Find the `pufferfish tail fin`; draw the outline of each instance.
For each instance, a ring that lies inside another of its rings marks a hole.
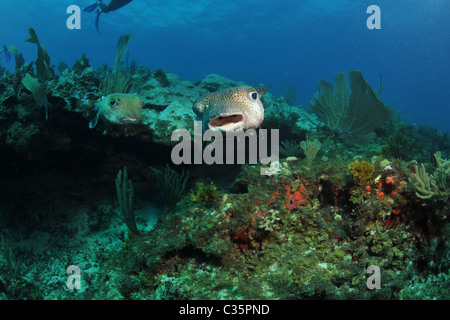
[[[99,97],[97,93],[91,92],[87,92],[84,96],[82,100],[81,100],[83,105],[84,104],[88,106],[88,111],[85,116],[87,119],[91,118],[94,110],[96,110],[96,114],[89,122],[89,128],[91,129],[95,127],[97,123],[100,116],[101,110],[97,103],[101,98],[101,96]]]

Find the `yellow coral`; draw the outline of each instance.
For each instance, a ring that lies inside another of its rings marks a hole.
[[[310,161],[312,161],[315,157],[317,153],[321,147],[321,143],[316,139],[312,140],[308,139],[306,141],[302,141],[300,144],[300,145],[303,150],[305,154],[307,159]]]
[[[217,198],[218,194],[217,187],[211,182],[210,186],[206,186],[201,182],[197,182],[195,188],[190,191],[189,195],[192,202],[205,202],[211,205],[213,201]]]
[[[441,152],[436,152],[434,155],[437,165],[437,169],[433,174],[429,175],[426,170],[423,163],[419,166],[415,165],[415,172],[409,178],[410,182],[416,190],[416,195],[422,199],[428,199],[432,198],[438,200],[447,201],[450,196],[450,187],[447,181],[450,179],[450,160],[442,158]]]
[[[353,180],[356,184],[361,184],[361,185],[365,184],[369,182],[374,172],[374,165],[365,161],[360,162],[356,160],[348,166],[348,170]]]

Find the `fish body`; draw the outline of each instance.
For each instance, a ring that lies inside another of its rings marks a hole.
[[[263,88],[254,88],[247,86],[242,86],[231,88],[208,94],[197,99],[193,105],[193,110],[202,121],[203,125],[203,130],[209,129],[227,132],[248,129],[255,129],[261,126],[264,119],[264,109],[260,99],[262,95],[267,91]]]
[[[141,122],[141,113],[143,102],[136,94],[113,93],[98,100],[96,104],[98,111],[96,117],[89,123],[89,127],[92,128],[97,124],[99,116],[101,115],[111,123],[123,125],[128,124],[137,124]]]
[[[104,4],[101,0],[83,9],[84,12],[90,12],[94,11],[97,7],[101,7],[97,11],[97,15],[95,21],[95,25],[98,32],[100,33],[99,28],[99,22],[100,14],[103,13],[108,13],[108,12],[116,10],[124,6],[132,1],[133,0],[111,0],[109,4],[108,5]]]

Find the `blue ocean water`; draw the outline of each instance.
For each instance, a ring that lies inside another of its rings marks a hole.
[[[383,80],[383,100],[399,111],[413,125],[431,124],[443,132],[450,130],[450,80],[449,76],[450,28],[450,2],[446,0],[421,1],[417,0],[394,1],[360,0],[285,0],[281,2],[270,0],[243,0],[239,1],[211,0],[182,1],[136,0],[116,11],[100,16],[100,35],[94,27],[95,13],[81,13],[81,29],[69,30],[66,25],[68,5],[77,5],[82,9],[94,2],[87,0],[18,0],[12,1],[0,0],[0,45],[16,45],[27,61],[35,60],[36,46],[25,41],[29,36],[27,30],[32,26],[49,53],[54,64],[63,61],[71,66],[84,52],[94,66],[113,63],[118,36],[133,32],[133,39],[129,48],[130,59],[154,69],[159,68],[176,74],[189,81],[196,81],[211,73],[216,73],[232,79],[255,85],[262,83],[275,95],[281,95],[281,89],[287,85],[294,85],[298,93],[296,104],[306,105],[316,91],[319,79],[331,81],[336,73],[355,69],[363,72],[365,78],[374,88],[378,88],[380,74]],[[366,11],[369,5],[378,5],[381,11],[381,29],[369,30],[365,24],[370,15]],[[14,62],[6,63],[2,56],[1,64],[12,70]]]

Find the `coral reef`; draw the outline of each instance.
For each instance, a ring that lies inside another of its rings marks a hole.
[[[21,52],[20,54],[16,46],[10,46],[8,49],[13,55],[15,59],[15,69],[16,71],[20,69],[23,65],[25,62],[25,61],[23,56]]]
[[[127,77],[121,73],[121,68],[123,61],[125,53],[130,43],[132,38],[132,34],[128,34],[120,36],[117,45],[117,50],[113,67],[111,73],[108,73],[103,79],[98,90],[102,93],[103,97],[113,93],[128,93],[131,88],[131,86]]]
[[[50,57],[43,45],[41,45],[35,32],[33,28],[29,28],[28,32],[30,36],[26,41],[37,45],[37,59],[35,60],[36,70],[37,76],[40,81],[44,82],[50,79],[53,73],[51,68]]]
[[[416,195],[422,199],[428,199],[432,198],[443,201],[447,201],[450,196],[450,187],[447,181],[450,180],[450,160],[443,159],[440,152],[436,152],[434,155],[437,165],[436,171],[430,175],[426,172],[425,166],[422,163],[420,167],[415,165],[414,173],[411,174],[410,181],[412,185],[416,190]]]
[[[95,111],[89,101],[99,99],[104,77],[118,69],[106,67],[92,68],[87,57],[83,56],[72,67],[61,68],[60,74],[46,77],[43,69],[34,73],[31,64],[24,64],[13,73],[6,71],[0,79],[0,160],[2,181],[0,185],[2,250],[0,257],[0,298],[7,299],[416,299],[449,298],[447,287],[450,263],[448,257],[450,239],[448,191],[450,142],[448,136],[427,128],[417,129],[394,119],[385,123],[384,106],[358,72],[349,73],[352,92],[348,98],[345,75],[337,75],[337,92],[332,94],[333,85],[323,81],[315,98],[317,115],[300,106],[292,106],[268,92],[261,98],[266,111],[263,128],[279,128],[284,153],[271,176],[261,175],[261,164],[171,167],[171,133],[180,127],[193,131],[193,101],[206,93],[247,84],[212,74],[196,82],[190,82],[163,70],[153,70],[134,64],[119,70],[133,85],[131,91],[143,100],[142,125],[116,125],[104,122],[89,130],[89,113]],[[50,117],[46,121],[31,95],[23,88],[30,79],[44,77]],[[374,112],[381,116],[367,126],[377,134],[363,146],[331,133],[332,129],[345,131],[354,137],[368,133],[362,126]],[[66,288],[67,268],[76,264],[82,271],[82,288],[75,291]],[[379,266],[382,280],[381,289],[368,289],[367,266]],[[333,99],[353,115],[351,119],[345,119],[341,109],[329,110],[323,102],[326,97]],[[361,98],[378,111],[365,110],[357,100]],[[41,66],[48,67],[43,49],[38,49]],[[299,156],[302,147],[306,157]],[[354,119],[355,127],[348,125]]]
[[[190,191],[189,195],[190,201],[195,202],[204,202],[210,205],[211,205],[217,200],[219,196],[219,192],[217,191],[217,187],[215,186],[213,182],[211,182],[209,186],[205,186],[202,182],[196,182],[195,188]]]
[[[301,152],[301,148],[300,144],[296,141],[290,140],[285,140],[281,142],[279,150],[279,151],[281,155],[286,157],[293,156],[298,156]]]
[[[374,165],[365,161],[360,162],[359,160],[356,160],[348,166],[348,170],[354,182],[361,185],[366,184],[370,181],[374,172]]]
[[[176,171],[171,169],[167,164],[164,172],[155,168],[150,168],[155,178],[158,187],[165,202],[171,206],[174,206],[180,198],[186,186],[189,176],[189,171],[186,172],[183,170],[180,176]]]
[[[332,130],[338,131],[349,136],[348,138],[354,138],[371,132],[375,129],[382,126],[390,117],[389,111],[382,101],[380,101],[373,91],[368,83],[364,79],[360,71],[353,70],[349,72],[350,94],[345,76],[343,73],[336,74],[335,79],[336,91],[333,84],[321,79],[318,91],[308,104],[316,113],[321,121],[322,121]]]
[[[39,83],[39,81],[28,74],[27,73],[25,77],[22,81],[22,83],[26,89],[33,93],[33,96],[35,101],[37,105],[41,107],[42,105],[45,109],[45,119],[48,120],[48,102],[46,89]]]
[[[313,161],[316,156],[317,152],[320,150],[321,146],[320,142],[316,139],[312,140],[308,140],[300,142],[300,146],[304,152],[306,157],[309,161]]]
[[[115,181],[116,185],[117,196],[121,213],[128,228],[134,234],[139,234],[136,224],[134,214],[134,205],[135,207],[134,198],[134,190],[133,186],[132,181],[128,179],[126,167],[124,167],[123,170],[124,171],[120,170]]]

